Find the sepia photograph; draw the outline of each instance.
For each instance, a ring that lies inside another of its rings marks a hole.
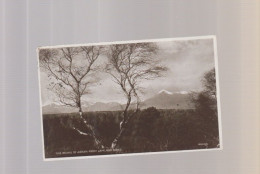
[[[202,36],[200,37],[156,39],[152,40],[126,41],[90,44],[53,46],[41,47],[37,49],[38,54],[41,112],[44,159],[67,159],[79,157],[133,155],[208,150],[222,149],[221,130],[220,104],[219,93],[216,40],[216,36]]]

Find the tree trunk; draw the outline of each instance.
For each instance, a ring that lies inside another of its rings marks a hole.
[[[82,112],[81,103],[79,103],[79,112],[80,118],[83,122],[86,127],[87,127],[90,132],[91,133],[87,133],[83,132],[76,128],[73,129],[77,130],[80,134],[85,135],[91,135],[89,136],[93,137],[95,144],[95,145],[98,149],[103,148],[104,148],[104,147],[98,138],[96,137],[93,126],[92,127],[89,123],[88,125],[86,118],[85,120],[83,116],[82,117]]]
[[[128,101],[124,110],[123,115],[123,119],[121,123],[120,121],[120,131],[119,133],[113,141],[111,145],[112,150],[113,149],[117,147],[118,146],[118,142],[120,139],[122,135],[125,131],[127,127],[129,122],[133,115],[131,116],[129,116],[128,111],[129,107],[131,103],[131,96],[128,96]],[[135,113],[137,111],[136,109]]]

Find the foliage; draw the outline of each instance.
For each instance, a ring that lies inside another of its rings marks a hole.
[[[148,152],[175,150],[184,150],[206,148],[203,146],[199,146],[198,144],[212,141],[212,137],[206,137],[200,132],[204,132],[206,127],[208,132],[211,132],[212,127],[204,125],[208,123],[199,117],[196,110],[158,110],[153,107],[141,111],[130,121],[120,142],[121,153]],[[84,150],[90,150],[98,148],[93,144],[95,140],[90,136],[83,136],[74,130],[70,128],[69,124],[72,122],[77,125],[80,129],[84,130],[84,126],[80,126],[81,121],[76,114],[56,114],[44,115],[43,119],[44,127],[44,139],[46,156],[51,157],[56,157],[55,152],[61,151]],[[119,124],[123,118],[121,114],[122,111],[107,111],[105,112],[93,112],[83,113],[83,117],[93,126],[97,136],[107,148],[109,147],[120,130]],[[215,148],[216,146],[211,145],[207,148]],[[111,154],[116,152],[108,152],[105,154]],[[95,154],[87,154],[91,156]],[[98,153],[99,155],[105,153]]]
[[[199,129],[197,130],[197,134],[201,135],[203,141],[208,143],[210,147],[218,146],[219,142],[218,121],[217,105],[216,84],[215,73],[215,69],[212,69],[204,74],[202,81],[204,85],[204,90],[196,95],[193,99],[194,105],[195,103],[196,112],[196,116],[201,124]]]

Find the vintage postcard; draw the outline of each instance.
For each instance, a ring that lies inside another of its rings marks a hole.
[[[68,45],[38,48],[39,75],[42,121],[44,160],[71,159],[82,157],[96,157],[178,152],[204,150],[222,149],[219,88],[218,81],[217,52],[215,35],[198,37],[161,39],[132,41],[126,41],[92,44]]]

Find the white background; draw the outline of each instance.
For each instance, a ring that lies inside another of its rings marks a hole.
[[[140,173],[145,174],[171,173],[188,174],[259,174],[259,110],[260,98],[259,69],[260,65],[259,58],[259,9],[260,4],[258,0],[220,0],[216,1],[202,0],[114,0],[87,0],[29,0],[25,1],[19,0],[1,0],[1,19],[0,30],[1,34],[0,91],[1,95],[0,102],[1,111],[0,124],[0,160],[1,172],[5,174],[52,174],[88,173],[93,174],[97,173],[130,174]],[[40,107],[36,49],[39,46],[66,44],[75,44],[97,42],[109,42],[113,41],[197,36],[202,35],[216,35],[218,44],[219,72],[223,136],[223,151],[191,152],[137,156],[98,158],[43,162]]]

